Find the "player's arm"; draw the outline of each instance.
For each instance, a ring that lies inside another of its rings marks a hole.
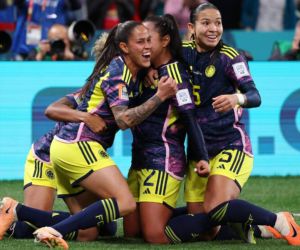
[[[208,155],[204,138],[201,128],[196,118],[195,113],[195,108],[194,103],[192,97],[192,86],[190,81],[190,77],[186,70],[179,64],[173,65],[173,71],[175,68],[177,72],[180,72],[180,77],[173,73],[178,83],[178,90],[176,96],[174,100],[181,119],[186,129],[188,137],[189,143],[189,147],[192,152],[193,160],[197,162],[195,171],[201,176],[206,176],[210,173],[209,160]],[[170,68],[168,72],[173,72]]]
[[[202,131],[200,126],[196,120],[194,113],[194,112],[195,111],[190,109],[180,113],[180,117],[182,118],[185,128],[186,126],[187,131],[190,148],[192,152],[193,160],[197,162],[196,165],[195,172],[196,172],[201,176],[206,176],[210,173],[209,160],[205,142]]]
[[[250,83],[245,83],[240,86],[239,89],[241,93],[240,94],[236,94],[238,99],[238,104],[246,108],[250,108],[257,107],[261,105],[261,98],[259,92],[255,86],[254,82],[248,82]]]
[[[128,108],[128,106],[114,106],[111,108],[117,124],[120,129],[124,130],[128,128],[132,127],[140,123],[146,119],[162,102],[171,97],[175,95],[177,90],[176,83],[172,78],[166,77],[162,77],[158,84],[158,89],[156,94],[149,99],[144,103],[136,107],[132,108]]]
[[[237,105],[247,108],[251,108],[260,106],[261,102],[261,98],[259,93],[250,74],[248,64],[244,57],[241,55],[236,57],[232,63],[231,61],[230,72],[232,74],[228,74],[233,82],[235,82],[240,93],[221,95],[214,98],[212,105],[216,112],[226,112],[232,109]]]
[[[261,102],[261,98],[260,95],[253,82],[249,82],[247,83],[243,83],[239,88],[240,93],[221,95],[214,98],[213,97],[213,101],[212,105],[216,112],[226,112],[232,109],[237,105],[241,106],[245,108],[251,108],[260,106]]]
[[[45,111],[45,115],[50,119],[57,121],[72,122],[82,122],[86,124],[92,131],[96,133],[100,133],[107,129],[105,121],[102,118],[97,115],[92,114],[78,110],[76,110],[77,104],[77,102],[72,100],[72,98],[68,97],[64,97],[49,105]]]

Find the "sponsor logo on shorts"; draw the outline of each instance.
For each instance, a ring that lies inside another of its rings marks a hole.
[[[107,153],[103,150],[99,150],[99,155],[103,158],[108,158],[109,157]]]
[[[46,176],[50,179],[52,180],[55,179],[55,175],[53,171],[51,170],[47,170],[46,172]]]

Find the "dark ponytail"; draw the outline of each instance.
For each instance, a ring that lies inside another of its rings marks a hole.
[[[162,16],[150,16],[145,19],[144,18],[144,22],[149,22],[153,23],[156,30],[157,30],[161,37],[168,35],[170,36],[170,42],[168,46],[170,50],[173,59],[178,60],[176,61],[184,62],[183,57],[181,52],[182,50],[181,46],[182,42],[178,28],[178,26],[175,19],[172,15],[168,14],[166,14]]]
[[[120,23],[113,28],[109,33],[107,37],[103,47],[99,53],[96,59],[96,63],[90,76],[87,78],[86,83],[82,88],[81,97],[84,97],[89,89],[94,79],[108,66],[112,59],[122,53],[119,47],[120,42],[124,42],[127,43],[130,36],[131,36],[132,32],[137,26],[142,25],[142,23],[134,21],[127,21],[123,23]]]

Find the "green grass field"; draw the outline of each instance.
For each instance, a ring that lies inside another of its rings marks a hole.
[[[243,250],[254,249],[295,249],[295,247],[288,246],[284,240],[261,239],[257,239],[257,245],[252,245],[246,244],[240,241],[222,241],[188,243],[177,245],[153,245],[145,244],[142,240],[132,239],[126,239],[122,237],[122,220],[118,220],[118,232],[117,237],[101,239],[95,242],[69,242],[70,249],[126,249],[207,249],[211,250],[220,249],[237,250],[242,248]],[[300,177],[251,177],[242,193],[242,198],[275,212],[282,211],[290,211],[296,213],[300,213],[300,204],[299,189]],[[9,249],[13,249],[22,250],[47,249],[44,245],[34,244],[32,240],[26,240],[4,239],[0,244],[0,250]],[[22,201],[22,181],[2,181],[0,184],[0,197],[9,196]],[[58,200],[55,206],[56,210],[67,209],[62,202]],[[179,201],[179,206],[183,205],[182,194]],[[300,223],[300,218],[295,219]]]

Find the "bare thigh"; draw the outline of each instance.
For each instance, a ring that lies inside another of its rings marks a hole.
[[[219,175],[214,175],[210,176],[208,181],[207,186],[205,193],[204,204],[204,211],[207,213],[220,204],[229,200],[236,199],[238,198],[240,194],[240,190],[235,182],[231,179],[225,176]]]
[[[92,193],[96,195],[100,198],[106,199],[107,198],[115,198],[118,204],[120,216],[123,216],[134,210],[136,205],[135,201],[130,191],[127,183],[125,179],[118,168],[114,166],[110,166],[112,167],[107,167],[96,171],[79,183],[81,186]]]

